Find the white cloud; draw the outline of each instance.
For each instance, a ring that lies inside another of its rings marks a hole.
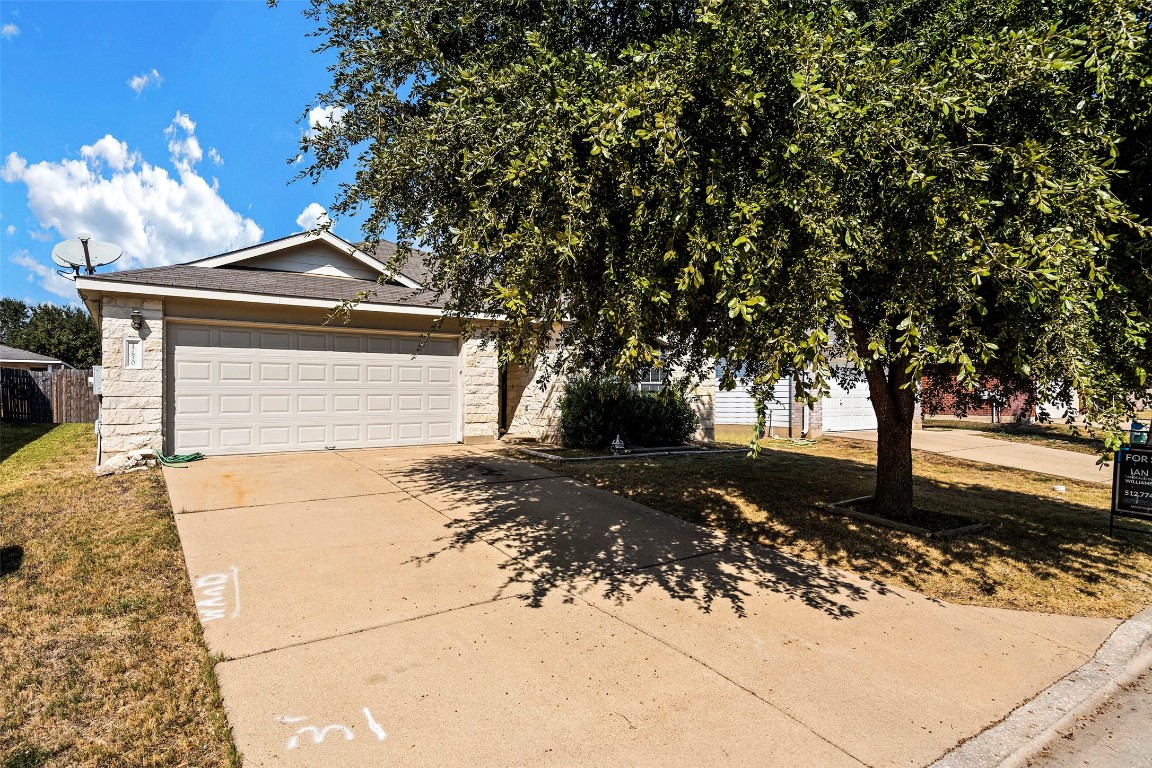
[[[111,135],[81,149],[80,158],[30,163],[15,153],[9,154],[0,170],[0,176],[9,183],[20,182],[27,186],[28,206],[41,228],[56,231],[53,239],[74,238],[79,231],[90,231],[95,239],[115,243],[125,251],[115,268],[137,268],[189,261],[259,243],[264,231],[252,220],[231,209],[220,196],[217,186],[199,175],[193,167],[200,144],[190,145],[196,123],[180,112],[173,122],[183,136],[172,135],[174,172],[147,162]],[[12,261],[23,266],[50,291],[63,295],[55,271],[25,254],[15,254]]]
[[[329,128],[334,126],[338,126],[347,112],[347,110],[339,106],[329,106],[325,107],[315,107],[308,113],[309,129],[307,132],[308,137],[315,137],[319,130]]]
[[[27,165],[26,161],[15,152],[10,152],[6,158],[4,166],[0,170],[0,179],[6,182],[13,182],[21,177]]]
[[[165,130],[165,135],[170,137],[168,146],[172,163],[179,169],[186,167],[190,168],[202,160],[203,152],[195,133],[196,123],[186,114],[178,111],[172,122]]]
[[[4,23],[0,28],[0,36],[4,39],[12,39],[19,35],[21,31],[18,25],[14,23]]]
[[[157,69],[154,68],[150,71],[132,76],[127,82],[128,86],[138,94],[151,85],[158,87],[162,84],[163,79]]]
[[[12,263],[27,269],[29,273],[27,278],[29,282],[38,282],[48,291],[62,297],[75,301],[77,297],[76,288],[72,281],[60,275],[55,268],[34,259],[26,248],[15,252],[9,259]]]
[[[11,236],[11,235],[15,234],[17,228],[13,225],[8,225],[6,228],[6,233]]]
[[[313,202],[306,207],[296,219],[296,224],[300,227],[302,231],[308,231],[331,224],[331,220],[328,216],[326,210],[320,204]]]
[[[126,142],[122,142],[109,134],[91,145],[84,145],[80,151],[82,157],[94,161],[93,165],[103,162],[109,169],[117,171],[125,170],[135,165],[139,158],[136,153],[131,153]]]
[[[211,161],[216,165],[222,165],[224,161],[218,151],[214,147],[210,147],[208,151],[208,156]]]

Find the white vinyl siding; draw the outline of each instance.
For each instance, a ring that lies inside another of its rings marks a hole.
[[[457,340],[432,338],[418,351],[420,338],[415,336],[192,324],[172,324],[167,332],[168,422],[166,432],[169,451],[176,453],[201,451],[207,454],[252,453],[458,442],[461,422]]]
[[[756,412],[754,400],[746,387],[738,384],[732,391],[717,391],[715,403],[715,424],[756,425]],[[767,403],[766,424],[770,419],[772,427],[788,428],[790,415],[790,382],[786,379],[776,382],[773,392],[776,400]]]
[[[240,262],[244,267],[305,274],[374,280],[380,276],[379,272],[349,256],[337,252],[331,247],[321,244],[308,245],[260,256]]]

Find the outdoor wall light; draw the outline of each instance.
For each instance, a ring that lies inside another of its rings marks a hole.
[[[130,314],[131,324],[132,328],[137,331],[141,330],[143,323],[143,316],[139,309],[134,309]]]

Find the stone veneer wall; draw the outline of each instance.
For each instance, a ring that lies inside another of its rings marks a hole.
[[[463,440],[464,444],[490,442],[499,439],[499,372],[498,355],[495,340],[481,337],[464,339],[461,350],[461,369],[462,373],[464,424]]]
[[[712,441],[715,437],[715,404],[719,386],[714,367],[694,388],[687,393],[687,398],[699,418],[700,425],[694,436],[695,440]]]
[[[559,399],[563,391],[564,377],[556,375],[546,376],[545,365],[538,363],[531,366],[509,365],[506,374],[505,408],[508,421],[506,434],[511,437],[519,437],[536,439],[546,442],[557,442],[560,416]]]
[[[129,298],[104,298],[101,307],[102,323],[102,393],[100,413],[104,457],[108,457],[121,452],[144,447],[162,450],[164,345],[163,338],[163,305],[161,301]],[[123,340],[142,338],[142,369],[123,369]],[[143,326],[139,332],[132,328],[130,314],[136,308],[143,314]]]

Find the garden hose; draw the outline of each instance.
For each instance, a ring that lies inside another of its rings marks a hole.
[[[786,442],[791,445],[799,447],[805,447],[814,446],[818,444],[816,440],[805,438],[784,438],[773,435],[772,438],[775,441]]]
[[[187,463],[190,462],[202,460],[206,458],[203,454],[198,452],[189,454],[181,455],[166,456],[157,450],[155,454],[162,465],[175,468],[187,468]]]

